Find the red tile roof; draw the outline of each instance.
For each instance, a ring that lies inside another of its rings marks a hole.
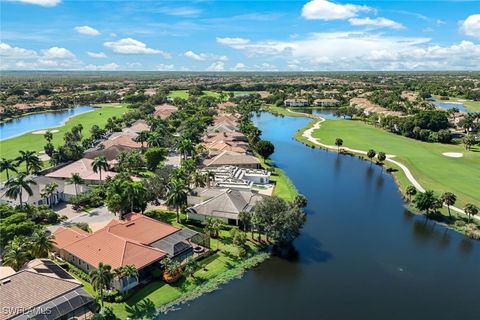
[[[54,232],[55,238],[55,245],[58,249],[62,249],[66,246],[77,241],[86,237],[90,234],[81,229],[77,227],[66,228],[64,227],[60,227]]]
[[[61,178],[71,178],[73,173],[77,173],[85,180],[96,181],[100,180],[99,172],[95,173],[93,170],[92,165],[93,159],[82,158],[82,159],[76,161],[58,169],[47,174],[46,177]],[[116,175],[116,173],[111,171],[102,171],[102,181],[108,177],[112,177]]]

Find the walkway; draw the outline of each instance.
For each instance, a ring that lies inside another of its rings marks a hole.
[[[314,138],[312,134],[314,130],[320,129],[321,123],[325,121],[325,119],[319,116],[314,116],[318,121],[310,128],[304,131],[302,135],[304,137],[310,142],[328,149],[338,150],[338,146],[329,145],[322,143],[316,138]],[[425,190],[421,185],[415,178],[409,169],[403,164],[398,161],[393,159],[396,155],[386,155],[386,160],[396,165],[401,168],[407,178],[414,187],[419,191],[423,193]],[[366,155],[367,151],[349,148],[347,147],[342,147],[342,149],[354,153]],[[461,209],[450,205],[450,209],[459,213],[465,214],[465,212]],[[299,114],[300,112],[294,111],[287,109],[290,112]],[[474,218],[480,220],[480,216],[474,216]]]

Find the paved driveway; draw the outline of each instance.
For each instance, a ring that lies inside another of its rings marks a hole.
[[[93,232],[98,230],[102,228],[106,225],[113,219],[116,218],[114,214],[108,211],[106,207],[102,206],[94,209],[89,212],[80,212],[59,224],[52,226],[48,228],[53,233],[60,225],[66,226],[71,225],[75,223],[86,223],[89,225]]]

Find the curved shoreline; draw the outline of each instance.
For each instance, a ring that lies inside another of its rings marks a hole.
[[[0,143],[6,141],[10,139],[16,138],[24,135],[31,134],[36,131],[43,130],[47,130],[64,126],[71,118],[87,113],[95,111],[95,109],[101,108],[102,107],[93,106],[89,106],[87,107],[92,107],[92,110],[90,110],[78,113],[70,116],[66,118],[58,125],[57,125],[50,127],[35,129],[13,136],[4,139],[0,139]],[[47,111],[43,112],[38,112],[30,114],[28,115],[38,114],[52,112],[56,112],[54,111]],[[59,111],[65,111],[71,109],[69,108],[67,109],[57,110]],[[15,118],[17,119],[21,118],[20,116],[19,118]]]
[[[316,138],[312,136],[313,130],[320,129],[322,121],[323,122],[327,120],[317,115],[309,114],[297,111],[293,111],[289,108],[285,108],[288,112],[305,116],[314,120],[315,122],[311,128],[305,129],[305,127],[299,130],[299,132],[302,132],[302,137],[306,138],[310,142],[316,145],[335,151],[337,151],[337,146],[329,145],[322,143]],[[425,190],[421,185],[415,178],[407,166],[402,163],[398,161],[393,159],[396,155],[387,155],[386,160],[398,166],[403,172],[410,183],[419,191],[423,193]],[[367,151],[343,147],[342,149],[355,153],[365,155],[367,154]],[[466,215],[466,214],[463,210],[459,208],[454,206],[449,207],[454,211]],[[473,216],[474,219],[480,220],[480,216]],[[448,207],[447,206],[443,204],[444,207]],[[295,139],[299,141],[296,137]]]

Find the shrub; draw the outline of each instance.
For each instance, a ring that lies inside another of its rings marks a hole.
[[[109,290],[104,292],[104,300],[107,302],[112,302],[116,301],[117,296],[119,296],[119,291],[115,289],[111,290]]]
[[[116,303],[121,303],[123,300],[123,296],[121,295],[117,295],[114,300],[115,300]]]

